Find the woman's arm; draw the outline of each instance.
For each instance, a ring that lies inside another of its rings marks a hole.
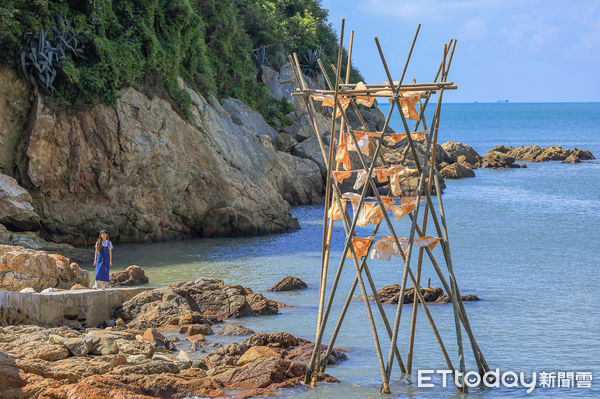
[[[96,246],[95,248],[94,263],[93,262],[94,266],[96,266],[97,258],[98,251],[98,247]]]
[[[110,243],[109,246],[109,251],[110,267],[112,267],[112,248],[110,247]]]

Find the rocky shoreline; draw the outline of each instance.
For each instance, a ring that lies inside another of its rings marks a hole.
[[[71,398],[75,395],[92,399],[112,397],[149,398],[182,398],[191,396],[226,397],[235,392],[234,397],[244,397],[270,395],[276,389],[301,385],[314,344],[285,332],[270,334],[254,332],[241,326],[225,323],[225,319],[278,313],[280,304],[247,287],[227,285],[216,279],[200,279],[142,292],[124,303],[101,328],[42,327],[29,325],[6,326],[0,327],[0,381],[4,382],[0,388],[0,396],[8,398]],[[344,353],[335,349],[328,362],[336,364],[348,358]],[[216,337],[251,335],[240,341],[227,343]],[[334,377],[323,375],[322,379],[328,382],[338,382]],[[327,348],[323,346],[323,356]]]

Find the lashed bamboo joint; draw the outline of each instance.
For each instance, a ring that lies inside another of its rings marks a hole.
[[[327,180],[325,201],[319,306],[317,317],[315,346],[305,379],[306,384],[316,385],[318,372],[324,372],[357,285],[360,289],[372,334],[382,380],[381,393],[388,393],[394,360],[397,360],[401,373],[411,373],[418,302],[420,304],[431,327],[448,369],[456,372],[438,329],[419,289],[414,289],[415,294],[406,367],[397,343],[406,286],[409,278],[414,287],[419,288],[424,257],[425,253],[451,300],[454,316],[460,374],[464,377],[466,370],[462,338],[463,328],[468,337],[479,372],[482,376],[489,368],[471,329],[453,270],[447,227],[435,163],[435,154],[438,138],[441,107],[444,91],[457,89],[457,85],[447,80],[456,42],[452,40],[444,46],[442,60],[432,83],[403,83],[420,28],[416,32],[400,78],[394,82],[389,70],[378,39],[374,38],[389,82],[380,84],[348,83],[354,35],[351,31],[346,69],[345,82],[341,82],[342,56],[345,20],[342,20],[337,65],[332,67],[336,77],[335,85],[330,81],[320,60],[319,65],[328,88],[307,88],[296,54],[289,57],[297,88],[292,95],[298,96],[305,105],[327,169]],[[402,260],[400,296],[392,324],[385,312],[380,300],[367,263],[367,259]],[[346,259],[351,259],[355,270],[355,278],[331,336],[325,356],[321,358],[321,346],[334,299]],[[346,236],[345,244],[328,295],[326,291],[333,225],[337,220],[342,222]],[[359,111],[358,104],[368,107],[374,106],[376,98],[384,98],[391,103],[382,131],[370,132]],[[316,118],[315,100],[331,109],[331,145],[327,152]],[[384,338],[389,340],[388,357],[384,359],[380,338],[369,301],[364,276],[367,281],[386,330]],[[382,147],[404,142],[408,143],[400,164],[388,165],[382,154]],[[411,226],[407,237],[401,237],[396,233],[397,227],[391,221],[389,212],[397,221],[406,216],[410,218]],[[410,176],[419,176],[413,196],[406,196],[400,183]],[[405,132],[397,134],[389,129],[389,123],[396,108],[399,112]],[[428,128],[425,111],[433,94],[437,94],[436,105]],[[450,284],[431,250],[439,244]],[[357,225],[364,227],[370,224],[374,225],[372,235],[358,238],[355,230]],[[355,175],[354,192],[342,193],[340,184]],[[416,277],[410,266],[413,248],[419,249]],[[352,126],[347,114],[351,106],[362,126]],[[433,220],[437,236],[426,236],[426,230],[428,219]],[[382,221],[388,226],[390,236],[376,236]],[[417,140],[425,150],[425,157],[419,157],[415,144]],[[437,198],[439,217],[430,194],[433,187]],[[350,151],[357,153],[358,164],[354,165],[349,156]],[[389,195],[381,195],[378,185],[385,184]],[[422,203],[424,208],[421,226],[417,223]],[[352,218],[346,208],[349,201],[352,207]],[[459,390],[466,391],[466,387],[456,384]],[[414,128],[409,127],[409,120],[414,122]],[[409,166],[406,157],[412,155]]]

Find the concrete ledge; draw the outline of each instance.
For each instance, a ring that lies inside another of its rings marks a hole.
[[[139,293],[151,289],[148,287],[126,287],[122,288],[113,288],[105,290],[94,290],[90,289],[57,291],[48,293],[24,293],[0,290],[0,323],[17,324],[34,324],[47,327],[57,326],[86,327],[94,327],[111,318],[112,312],[123,303]]]

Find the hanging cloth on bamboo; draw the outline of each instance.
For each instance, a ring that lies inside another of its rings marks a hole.
[[[411,120],[418,121],[420,118],[420,116],[416,109],[416,105],[424,94],[421,90],[417,92],[400,92],[401,96],[399,99],[400,106],[405,117],[407,117]]]
[[[363,105],[367,107],[372,107],[375,101],[375,97],[371,96],[356,96],[355,99],[357,103]],[[363,81],[356,83],[355,90],[365,90],[366,92],[367,88]]]
[[[363,169],[358,170],[358,171],[355,183],[353,187],[354,190],[358,190],[365,184],[368,172],[368,171],[364,169]]]
[[[398,221],[405,216],[414,210],[417,206],[416,197],[402,197],[400,205],[394,205],[389,208],[394,216],[396,221]],[[422,197],[420,202],[421,204],[424,200]]]
[[[395,255],[395,251],[392,240],[383,239],[376,240],[372,247],[370,258],[373,259],[383,259],[389,261],[391,260],[391,255]]]
[[[411,169],[402,165],[395,165],[389,168],[389,172],[390,180],[391,194],[394,196],[398,196],[402,195],[402,191],[400,183],[400,177],[419,172],[418,169]]]
[[[369,135],[365,132],[353,130],[352,132],[347,135],[346,140],[347,150],[358,152],[360,150],[364,154],[368,156],[370,155],[369,148]],[[352,133],[353,133],[355,137],[358,144],[358,149],[354,142],[354,138],[352,137]]]
[[[338,147],[337,147],[335,159],[337,163],[342,163],[343,166],[345,170],[350,170],[351,168],[351,163],[346,143],[342,134],[340,138]]]
[[[352,244],[355,253],[358,259],[360,259],[366,256],[368,252],[369,247],[371,243],[374,239],[374,237],[361,238],[359,237],[352,237]],[[351,251],[348,251],[346,258],[352,258],[352,254]]]
[[[390,236],[382,236],[381,239],[375,241],[371,253],[371,259],[380,259],[391,260],[391,256],[401,257],[394,238]],[[438,237],[427,236],[425,237],[415,238],[413,242],[415,247],[420,248],[427,247],[431,250],[436,246],[439,241]],[[398,238],[398,240],[406,257],[408,249],[409,243],[409,238]]]
[[[431,250],[433,250],[439,241],[439,237],[425,236],[426,237],[414,238],[414,246],[418,248],[428,247]],[[405,252],[405,255],[407,255],[409,244],[409,238],[398,238],[403,251]]]
[[[332,171],[332,173],[336,181],[341,184],[345,179],[351,176],[353,172],[351,171]]]
[[[375,202],[364,202],[361,210],[359,213],[357,221],[357,225],[365,228],[368,223],[375,224],[380,223],[384,216],[379,203]]]
[[[344,199],[340,199],[340,201],[342,205],[342,209],[338,206],[338,202],[334,199],[332,204],[329,210],[328,211],[328,215],[329,219],[334,220],[342,220],[344,212],[346,211],[346,205],[348,200]]]
[[[334,108],[334,96],[330,95],[311,94],[310,96],[317,101],[321,101],[323,106],[328,106],[326,107]],[[351,99],[338,96],[339,103],[342,107],[345,112],[351,100]],[[342,115],[342,111],[340,110],[338,105],[336,108],[336,119]]]
[[[407,137],[407,133],[386,133],[384,139],[388,144],[393,145],[403,140]],[[411,139],[419,141],[423,140],[424,136],[430,131],[428,130],[424,130],[420,131],[411,133]],[[370,137],[380,137],[382,133],[380,132],[368,132]],[[361,131],[352,131],[356,133]]]

